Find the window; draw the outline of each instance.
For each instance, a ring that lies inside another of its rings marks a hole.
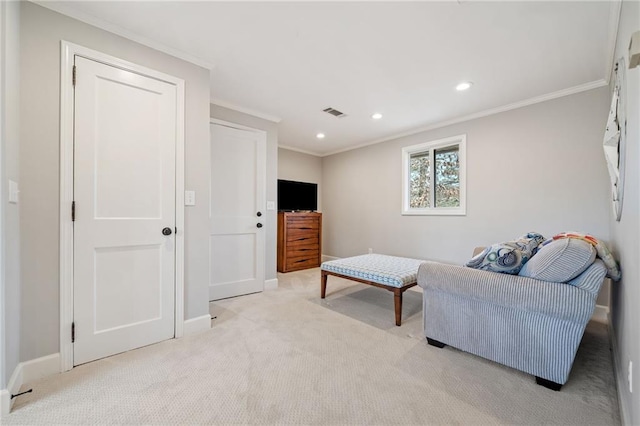
[[[466,134],[403,148],[402,152],[403,170],[403,198],[402,215],[466,215],[465,201],[466,189],[465,175],[466,141]]]

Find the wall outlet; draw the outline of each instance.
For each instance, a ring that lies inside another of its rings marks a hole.
[[[373,249],[371,248],[369,248],[368,251],[369,254],[372,254],[373,253]]]
[[[273,201],[267,201],[267,210],[275,210],[275,202]]]
[[[185,192],[185,196],[184,203],[185,201],[185,206],[194,206],[195,204],[195,191],[188,190],[186,191]]]
[[[631,360],[630,359],[628,366],[628,380],[629,392],[632,393],[633,391],[633,382],[632,384],[633,376],[633,369],[632,371],[633,364]]]

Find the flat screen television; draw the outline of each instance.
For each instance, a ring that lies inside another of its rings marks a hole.
[[[317,210],[317,184],[312,183],[284,180],[278,180],[278,211],[313,211]]]

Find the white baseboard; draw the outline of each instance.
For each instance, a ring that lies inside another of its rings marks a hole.
[[[608,327],[613,361],[614,377],[616,382],[621,422],[622,425],[626,425],[630,424],[630,418],[628,408],[624,403],[625,399],[622,398],[626,391],[626,375],[621,367],[620,362],[619,353],[617,345],[617,341],[612,323],[610,321]]]
[[[264,284],[264,290],[274,290],[278,288],[278,279],[276,278],[274,279],[266,280]]]
[[[59,373],[61,366],[59,353],[49,355],[32,360],[19,363],[11,376],[7,385],[7,389],[0,390],[1,408],[1,412],[2,416],[8,415],[15,400],[11,400],[11,395],[19,392],[23,384],[35,381],[48,376]]]
[[[608,318],[609,314],[609,308],[606,306],[600,305],[596,305],[591,320],[601,323],[606,324],[608,324],[609,320]]]
[[[47,356],[28,361],[21,363],[22,367],[22,371],[23,383],[27,383],[55,374],[60,373],[61,369],[60,353],[56,353]]]
[[[2,417],[3,417],[9,414],[12,406],[15,401],[11,399],[11,395],[18,393],[23,383],[22,362],[16,367],[11,376],[7,384],[7,389],[3,389],[0,394],[1,402],[1,413]]]
[[[205,315],[187,320],[184,321],[183,336],[195,334],[211,329],[211,317],[210,313]]]
[[[323,254],[321,257],[321,261],[323,262],[328,261],[340,259],[341,258],[337,257],[326,255]]]
[[[9,414],[11,406],[11,402],[10,393],[7,389],[4,389],[0,390],[0,419],[2,419],[7,415]]]

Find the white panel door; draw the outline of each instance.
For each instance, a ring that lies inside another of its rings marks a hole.
[[[264,233],[265,217],[264,204],[266,160],[266,142],[264,133],[211,124],[211,208],[210,261],[210,272],[209,299],[214,300],[262,291],[264,287],[264,266],[265,250]]]
[[[175,85],[76,56],[77,77],[75,91],[74,197],[76,208],[74,227],[74,322],[75,326],[74,365],[83,363],[174,337],[175,259],[175,179],[177,90]]]

